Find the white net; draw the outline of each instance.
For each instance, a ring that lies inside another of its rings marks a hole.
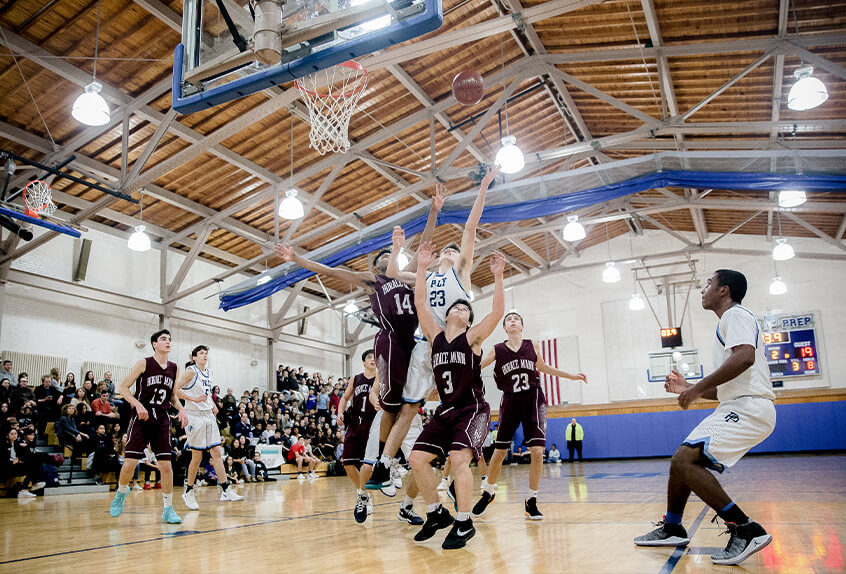
[[[38,180],[29,183],[24,189],[23,194],[24,201],[28,209],[38,214],[52,215],[58,207],[52,202],[52,193],[49,185],[42,181]]]
[[[310,138],[311,147],[321,154],[329,152],[342,153],[348,151],[350,147],[348,135],[350,117],[354,112],[368,82],[368,73],[358,62],[350,61],[313,73],[295,82],[309,111],[309,120],[311,125]]]

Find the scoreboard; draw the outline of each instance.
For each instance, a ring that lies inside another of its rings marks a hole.
[[[786,315],[773,315],[765,317],[762,322],[764,329],[762,333],[765,353],[769,368],[771,378],[817,375],[821,373],[816,339],[815,318],[813,313]]]

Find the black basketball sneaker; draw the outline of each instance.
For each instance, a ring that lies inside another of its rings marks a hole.
[[[414,537],[414,541],[421,542],[427,540],[434,536],[437,531],[441,529],[446,528],[453,524],[454,518],[443,506],[439,506],[437,510],[433,512],[428,512],[426,521],[418,533]]]
[[[442,549],[457,549],[466,546],[467,541],[475,535],[475,529],[471,518],[464,521],[455,521],[452,528],[442,544]]]

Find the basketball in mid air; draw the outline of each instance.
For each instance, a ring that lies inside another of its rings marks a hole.
[[[457,101],[464,105],[472,105],[478,103],[484,95],[485,89],[484,79],[476,70],[465,70],[458,73],[454,78],[452,84],[452,91]]]

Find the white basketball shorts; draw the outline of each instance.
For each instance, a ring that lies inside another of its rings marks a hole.
[[[363,463],[372,465],[378,460],[379,454],[380,430],[383,411],[380,410],[373,419],[365,451]],[[407,461],[416,441],[423,429],[422,420],[419,414],[415,414],[409,430],[400,447]]]
[[[701,447],[703,452],[710,462],[710,467],[714,470],[721,472],[737,463],[748,451],[766,439],[773,431],[776,421],[776,412],[772,400],[763,397],[745,396],[723,402],[693,429],[682,444],[692,447]]]
[[[187,413],[188,420],[188,424],[185,429],[187,437],[186,447],[195,450],[205,450],[221,445],[221,437],[216,418],[210,410],[204,413]]]
[[[431,354],[428,341],[423,340],[417,342],[412,351],[407,378],[402,397],[404,403],[417,403],[425,400],[428,395],[434,387],[434,376],[432,368]]]

